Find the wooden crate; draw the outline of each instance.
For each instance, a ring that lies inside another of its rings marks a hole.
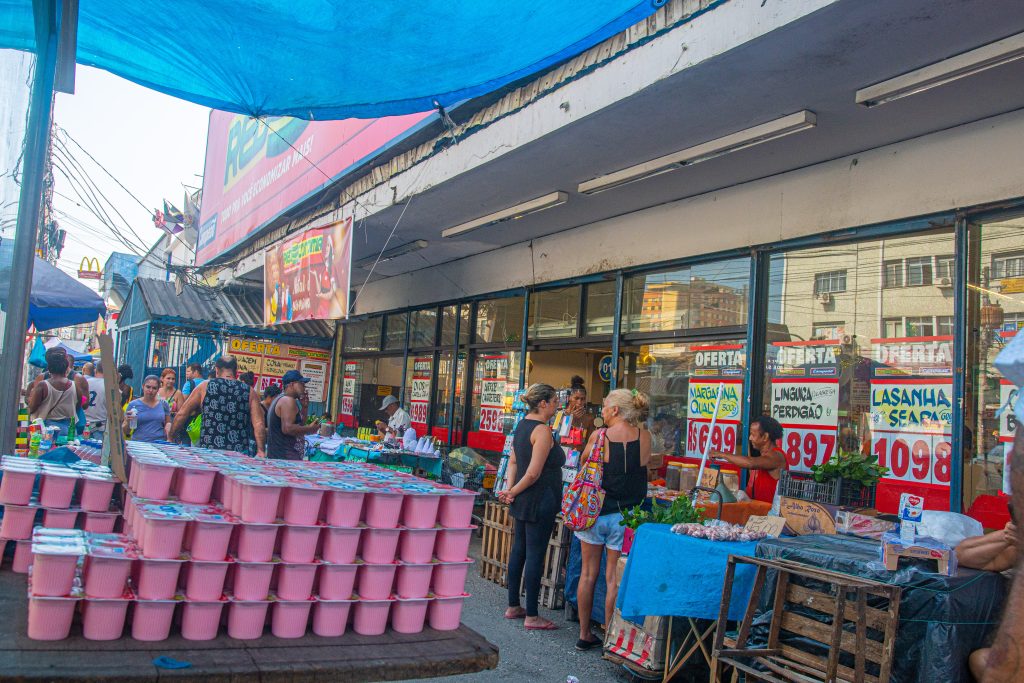
[[[512,520],[509,514],[508,506],[497,502],[487,502],[484,509],[482,545],[480,567],[481,577],[501,586],[507,586],[507,576],[508,562],[512,544]],[[560,609],[564,599],[563,592],[565,577],[565,568],[568,557],[571,534],[565,526],[560,516],[556,521],[546,552],[542,576],[539,602],[541,606],[550,609]]]

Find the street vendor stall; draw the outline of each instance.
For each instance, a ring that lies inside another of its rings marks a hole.
[[[312,459],[342,462],[364,462],[398,469],[429,478],[438,479],[442,476],[442,458],[439,452],[431,451],[418,452],[392,447],[382,443],[349,438],[326,437],[309,434],[306,438],[307,452]]]

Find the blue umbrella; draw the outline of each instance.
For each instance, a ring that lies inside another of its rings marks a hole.
[[[97,321],[98,317],[106,313],[106,307],[101,297],[95,292],[49,263],[35,256],[29,304],[28,325],[34,325],[39,331]],[[12,241],[4,241],[0,246],[0,308],[6,312],[11,279]]]

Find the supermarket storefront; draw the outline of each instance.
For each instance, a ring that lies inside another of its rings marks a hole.
[[[801,472],[841,451],[873,454],[891,471],[878,489],[878,509],[892,511],[902,490],[924,494],[929,508],[965,510],[993,528],[1005,523],[1004,466],[1015,423],[1006,407],[1015,392],[992,368],[992,359],[1024,323],[1024,216],[982,209],[943,214],[796,239],[746,250],[720,253],[356,319],[344,326],[336,407],[346,425],[370,426],[379,417],[380,399],[387,394],[400,396],[418,431],[492,455],[500,453],[509,429],[512,391],[537,380],[566,388],[573,374],[584,378],[594,412],[607,391],[618,386],[643,390],[653,398],[649,424],[657,451],[678,459],[696,456],[709,438],[715,448],[736,452],[746,448],[745,427],[752,415],[771,414],[786,426],[784,449],[791,468]],[[722,407],[713,432],[710,422],[719,385],[724,387]]]

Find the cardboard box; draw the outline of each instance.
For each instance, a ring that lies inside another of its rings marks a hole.
[[[786,521],[786,531],[795,535],[824,534],[836,534],[836,526],[835,517],[840,507],[783,496],[780,500],[780,514]]]
[[[625,664],[629,667],[652,672],[660,672],[664,669],[665,649],[667,645],[669,617],[645,617],[642,626],[622,619],[620,611],[616,609],[607,630],[604,644],[605,658]]]
[[[879,540],[884,532],[895,530],[895,523],[880,519],[867,512],[856,512],[849,510],[837,510],[836,515],[836,529],[838,533]]]

